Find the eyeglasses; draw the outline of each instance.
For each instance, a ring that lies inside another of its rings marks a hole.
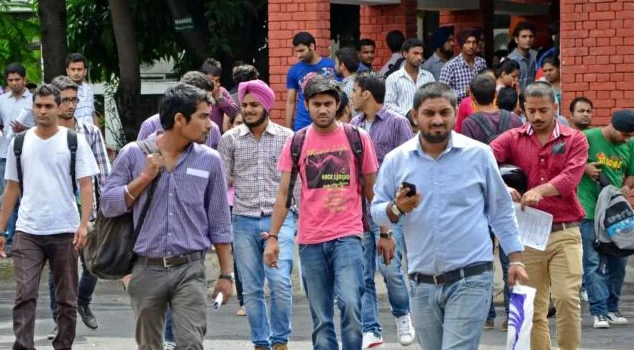
[[[79,98],[75,97],[73,98],[62,98],[62,102],[63,104],[68,105],[72,104],[77,105],[79,102]]]

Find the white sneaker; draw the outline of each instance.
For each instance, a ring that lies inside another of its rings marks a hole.
[[[379,346],[383,344],[382,336],[378,335],[378,336],[373,332],[367,332],[363,333],[363,338],[362,349],[366,349],[373,348]]]
[[[410,314],[396,318],[397,333],[399,341],[402,346],[408,346],[412,344],[415,340],[415,331],[411,321]]]
[[[586,290],[582,290],[580,293],[580,300],[586,302],[588,302],[589,301],[588,294]]]
[[[609,312],[607,316],[607,319],[610,324],[621,325],[626,325],[629,323],[627,318],[623,316],[617,311],[615,312]]]
[[[598,329],[605,329],[610,328],[610,324],[606,315],[597,315],[599,316],[594,316],[594,321],[593,328]]]
[[[164,342],[164,345],[163,350],[177,350],[177,347],[176,343],[172,342]]]

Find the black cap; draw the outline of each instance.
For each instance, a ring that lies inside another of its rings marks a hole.
[[[617,130],[621,132],[628,133],[634,132],[634,111],[629,109],[623,109],[625,110],[620,110],[613,113],[611,122],[613,127]]]

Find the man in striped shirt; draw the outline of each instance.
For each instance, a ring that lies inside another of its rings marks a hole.
[[[75,110],[75,116],[77,119],[85,124],[98,124],[95,122],[94,109],[94,94],[91,86],[87,84],[84,80],[87,74],[87,61],[84,55],[77,53],[72,53],[67,57],[66,64],[66,72],[69,78],[78,85],[78,95],[79,101]]]
[[[395,318],[397,326],[397,334],[402,345],[407,346],[414,342],[414,331],[410,317],[409,298],[401,265],[404,249],[403,233],[400,225],[393,225],[391,230],[386,227],[379,227],[375,222],[370,221],[371,231],[363,234],[365,292],[362,299],[363,349],[377,346],[382,343],[382,328],[378,320],[378,302],[374,280],[377,265],[386,282],[392,314]],[[364,129],[369,133],[375,147],[379,167],[386,154],[412,138],[412,131],[408,120],[386,108],[383,104],[385,93],[385,84],[383,80],[375,76],[364,76],[357,78],[355,83],[352,98],[354,109],[363,113],[351,120],[351,124]],[[380,253],[386,253],[394,251],[394,258],[391,262],[388,255],[377,257],[377,248]],[[387,239],[379,238],[380,233],[392,232],[392,237]]]
[[[413,98],[418,88],[429,82],[435,81],[434,76],[429,72],[422,69],[421,65],[423,61],[423,43],[421,39],[410,38],[404,41],[401,51],[405,60],[404,66],[399,70],[389,76],[386,81],[386,87],[385,104],[388,108],[405,117],[412,110]]]
[[[149,138],[161,152],[146,155],[137,143],[130,143],[123,148],[114,163],[113,170],[104,187],[101,198],[101,211],[106,218],[120,216],[132,210],[135,226],[139,224],[140,213],[148,198],[146,189],[155,182],[156,190],[134,248],[137,257],[134,265],[128,290],[136,320],[136,341],[140,349],[159,349],[163,347],[163,330],[167,306],[171,306],[174,318],[174,328],[178,347],[185,349],[202,350],[207,326],[206,318],[207,294],[204,261],[205,254],[213,243],[218,258],[221,272],[212,298],[222,292],[225,304],[231,296],[233,279],[231,251],[231,220],[221,159],[217,151],[200,144],[204,141],[211,128],[209,96],[207,92],[186,84],[179,84],[167,90],[160,108],[160,117],[164,133]]]
[[[94,177],[95,195],[99,194],[101,188],[111,172],[111,168],[102,136],[100,130],[96,126],[79,121],[74,115],[78,102],[78,86],[69,78],[65,76],[58,76],[50,83],[61,91],[61,101],[59,112],[58,125],[75,131],[84,136],[97,163],[100,173]],[[96,318],[89,307],[98,279],[92,275],[86,267],[82,250],[79,256],[82,264],[82,273],[78,289],[78,313],[86,326],[92,329],[98,329],[98,324]],[[53,274],[49,274],[49,284],[50,306],[54,321],[57,320],[58,311],[56,306],[55,289]],[[91,216],[91,221],[96,218],[97,203],[93,202],[93,212]],[[48,336],[49,340],[53,340],[57,333],[57,325]]]

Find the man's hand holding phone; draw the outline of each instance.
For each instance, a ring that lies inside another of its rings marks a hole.
[[[416,187],[414,184],[403,182],[398,188],[396,196],[395,203],[400,211],[404,213],[408,213],[414,210],[420,203],[422,199],[422,195],[416,192]]]

